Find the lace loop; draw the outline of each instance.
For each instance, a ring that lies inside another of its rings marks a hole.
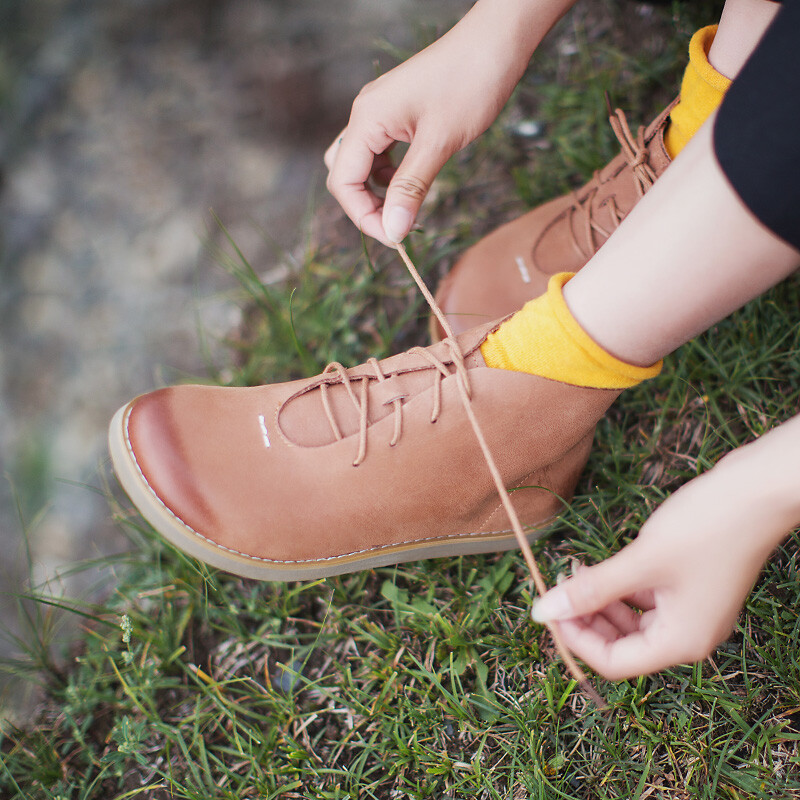
[[[648,152],[644,137],[645,130],[644,126],[640,126],[635,139],[632,135],[624,113],[619,107],[609,119],[612,129],[621,145],[627,161],[631,167],[636,181],[636,188],[640,198],[653,185],[657,177],[654,171],[648,163]]]
[[[321,383],[320,388],[323,409],[336,441],[344,438],[332,407],[329,394],[331,385],[342,385],[358,414],[358,437],[357,452],[352,465],[357,467],[366,459],[369,422],[369,407],[370,400],[369,387],[370,381],[385,382],[390,378],[383,371],[378,360],[371,357],[366,363],[372,368],[374,375],[364,374],[356,376],[349,375],[344,367],[338,361],[328,364],[322,374],[332,376],[332,380]],[[408,352],[421,356],[430,366],[434,373],[433,384],[433,405],[431,415],[431,422],[437,422],[441,409],[442,381],[453,374],[445,363],[426,349],[419,347],[412,347]],[[387,400],[383,404],[393,406],[394,424],[392,436],[388,445],[394,447],[402,437],[403,399],[408,395],[400,394]],[[469,385],[466,366],[460,348],[450,348],[454,358],[453,362],[460,385],[468,390]],[[353,387],[354,382],[359,384],[357,392]]]
[[[367,431],[369,423],[368,407],[369,399],[368,388],[371,377],[365,374],[352,379],[340,362],[332,362],[326,366],[323,375],[335,373],[349,396],[359,416],[358,451],[352,466],[359,466],[366,456],[367,440]],[[460,392],[467,401],[471,400],[472,392],[463,352],[457,342],[448,321],[441,311],[403,248],[397,248],[412,276],[439,320],[447,336],[443,343],[450,351]],[[436,422],[441,411],[441,381],[452,374],[447,365],[427,349],[413,346],[408,352],[418,355],[428,362],[435,372],[431,423]],[[328,394],[328,382],[320,384],[323,408],[337,442],[343,438],[331,406]],[[402,433],[402,395],[391,399],[394,409],[394,430],[389,445],[395,447]],[[367,362],[374,370],[376,380],[381,383],[387,380],[376,358],[370,358]],[[361,397],[357,398],[351,384],[355,380],[361,381]]]
[[[594,202],[603,182],[597,170],[581,195],[576,191],[572,191],[573,203],[569,210],[570,216],[577,214],[581,215],[580,227],[587,247],[585,249],[576,236],[571,223],[568,227],[572,246],[580,258],[585,260],[593,256],[599,247],[596,234],[604,239],[608,238],[624,219],[625,215],[618,207],[614,196],[607,198],[599,205]],[[631,131],[624,112],[618,108],[609,118],[610,125],[620,145],[626,161],[632,172],[636,193],[640,199],[652,186],[658,177],[649,163],[649,154],[645,140],[645,127],[640,125],[635,138]],[[607,210],[613,227],[609,230],[597,221],[596,214],[601,204]]]

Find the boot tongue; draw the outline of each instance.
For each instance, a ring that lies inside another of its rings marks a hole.
[[[323,391],[327,394],[328,407],[343,439],[358,433],[360,417],[359,405],[354,402],[340,376],[335,371],[325,376],[333,381],[322,390],[323,375],[311,381],[306,388],[288,399],[278,411],[277,423],[284,436],[293,444],[303,447],[323,446],[334,443],[337,438],[328,417],[323,400]],[[396,398],[405,405],[418,395],[433,388],[436,369],[424,357],[412,351],[394,356],[379,362],[380,371],[386,378],[380,381],[374,366],[368,363],[347,371],[350,381],[350,388],[358,403],[365,402],[363,380],[368,379],[366,395],[368,425],[372,425],[394,412]],[[493,326],[483,326],[458,337],[467,368],[485,366],[478,347]],[[427,349],[454,375],[456,371],[450,349],[443,341]]]

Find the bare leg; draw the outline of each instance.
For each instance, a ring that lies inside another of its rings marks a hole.
[[[715,160],[712,144],[712,127],[716,115],[712,115],[646,196],[636,206],[605,245],[565,287],[564,296],[570,310],[588,334],[613,355],[634,365],[648,366],[789,275],[800,262],[800,254],[765,228],[740,201]]]
[[[730,79],[734,79],[781,6],[768,0],[727,0],[722,13],[718,29],[709,53],[709,61],[716,70]]]
[[[652,363],[787,276],[800,262],[800,256],[756,220],[731,188],[714,157],[711,138],[714,114],[666,172],[629,215],[619,229],[564,290],[564,296],[574,316],[594,340],[618,358],[642,366]],[[727,0],[709,56],[712,67],[734,79],[780,7],[769,0]]]

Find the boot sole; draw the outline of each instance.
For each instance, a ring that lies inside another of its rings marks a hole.
[[[121,486],[144,519],[162,536],[181,551],[216,568],[251,579],[266,581],[281,581],[310,580],[417,560],[512,550],[518,546],[512,530],[469,534],[390,546],[374,550],[302,562],[279,562],[246,555],[216,544],[184,523],[162,502],[143,475],[127,438],[127,418],[133,402],[116,411],[109,428],[109,448],[114,470]],[[556,523],[559,515],[555,514],[538,523],[527,527],[526,536],[531,543],[546,534]]]

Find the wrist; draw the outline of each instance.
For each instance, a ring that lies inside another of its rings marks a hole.
[[[505,39],[504,46],[511,48],[518,58],[522,71],[541,41],[558,20],[575,4],[576,0],[478,0],[462,21],[462,24],[474,23],[484,39],[488,30],[495,30],[501,38]]]
[[[740,499],[755,511],[758,521],[758,529],[749,532],[768,553],[775,548],[800,522],[800,476],[794,468],[788,468],[784,442],[777,436],[766,435],[728,454],[708,474],[723,481],[727,495],[733,503]]]

